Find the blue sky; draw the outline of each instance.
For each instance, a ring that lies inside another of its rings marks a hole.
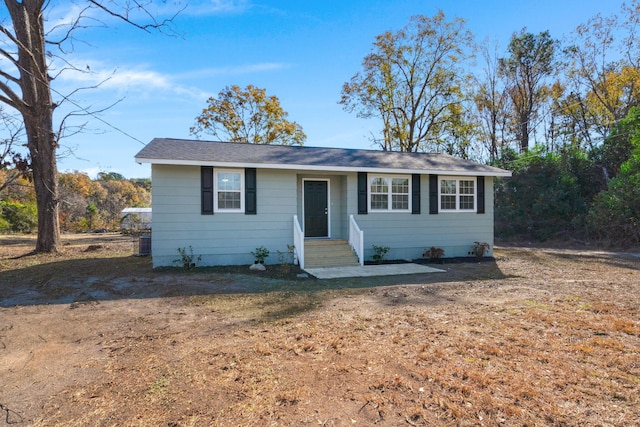
[[[227,85],[255,85],[278,97],[289,118],[302,126],[308,137],[306,145],[354,148],[371,148],[370,133],[377,125],[344,111],[338,103],[342,85],[357,72],[376,35],[388,30],[398,30],[408,23],[410,16],[417,14],[434,15],[441,8],[448,18],[463,17],[478,42],[490,37],[505,47],[512,33],[525,27],[534,34],[548,29],[553,37],[560,39],[598,13],[608,15],[619,12],[621,0],[536,0],[524,1],[502,0],[327,0],[323,1],[301,0],[193,0],[174,22],[178,37],[142,32],[104,17],[105,27],[89,28],[76,36],[87,43],[76,43],[71,62],[80,68],[90,69],[92,73],[65,73],[53,81],[53,88],[60,93],[110,77],[100,88],[76,94],[75,99],[84,106],[99,110],[121,99],[116,105],[99,115],[99,120],[86,116],[87,130],[62,141],[64,153],[68,147],[74,152],[59,160],[59,171],[81,170],[93,177],[100,171],[114,171],[130,177],[150,177],[150,165],[136,165],[134,155],[154,137],[190,138],[189,129],[211,95],[215,95]],[[51,11],[50,19],[73,14],[72,3],[65,1]]]

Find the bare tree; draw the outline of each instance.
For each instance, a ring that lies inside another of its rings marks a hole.
[[[499,156],[499,149],[504,143],[504,132],[507,117],[506,108],[508,96],[504,82],[500,77],[498,72],[499,64],[497,50],[497,44],[486,44],[479,47],[484,66],[481,73],[474,77],[473,99],[479,124],[479,139],[489,153],[489,160],[494,162]]]
[[[5,134],[0,139],[0,169],[3,173],[0,176],[0,193],[15,182],[22,176],[27,176],[29,171],[29,158],[19,150],[19,146],[22,140],[24,129],[20,120],[16,117],[7,113],[0,104],[0,128],[4,130]]]
[[[53,115],[60,102],[68,100],[70,96],[63,96],[57,103],[53,100],[51,83],[58,75],[52,75],[51,61],[55,54],[47,50],[47,44],[56,49],[55,57],[62,60],[68,67],[74,68],[65,58],[65,45],[73,41],[75,32],[84,27],[89,12],[98,11],[123,21],[145,31],[164,28],[174,19],[159,20],[151,12],[152,0],[141,0],[132,2],[112,0],[106,1],[86,0],[85,6],[71,23],[61,25],[55,28],[58,38],[54,40],[46,29],[45,9],[53,7],[50,1],[42,0],[3,0],[11,22],[0,22],[0,56],[4,61],[0,63],[0,102],[17,111],[22,116],[30,159],[38,212],[38,236],[35,249],[39,252],[55,252],[59,250],[60,236],[58,217],[59,205],[56,152],[59,146],[61,129],[55,130]],[[137,21],[140,16],[149,23],[142,24]]]

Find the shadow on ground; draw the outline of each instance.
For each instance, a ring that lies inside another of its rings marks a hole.
[[[446,264],[437,263],[434,267],[445,270],[445,273],[431,273],[407,275],[319,280],[312,277],[304,278],[297,277],[301,272],[296,267],[284,272],[281,265],[269,266],[267,272],[250,272],[246,266],[209,267],[186,270],[175,268],[152,269],[150,257],[122,256],[122,257],[70,259],[40,263],[36,263],[35,256],[32,265],[0,270],[0,306],[5,307],[48,304],[74,304],[111,300],[206,295],[274,293],[307,294],[323,291],[343,289],[360,289],[411,284],[419,285],[460,281],[499,280],[506,278],[495,261]],[[312,296],[309,303],[301,304],[310,307],[317,303]]]

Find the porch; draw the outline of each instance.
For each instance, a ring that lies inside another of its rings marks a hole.
[[[345,267],[351,267],[364,266],[364,233],[358,226],[353,216],[349,217],[349,240],[322,238],[306,238],[296,214],[293,218],[294,254],[294,263],[297,263],[301,269],[312,268]]]

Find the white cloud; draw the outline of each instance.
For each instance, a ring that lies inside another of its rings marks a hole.
[[[251,64],[236,66],[207,68],[198,70],[191,71],[181,74],[181,78],[199,78],[217,76],[231,76],[249,74],[263,72],[282,70],[291,68],[291,64],[281,63],[259,63],[257,64]]]
[[[134,93],[144,95],[154,93],[178,94],[182,96],[188,96],[198,99],[205,97],[204,93],[196,88],[178,83],[179,77],[158,72],[141,65],[134,68],[126,68],[110,69],[97,62],[87,61],[76,61],[87,65],[85,70],[70,70],[60,75],[56,81],[66,88],[67,92],[79,87],[95,87],[95,91],[108,90],[117,92],[121,94],[128,93]],[[58,89],[61,93],[63,89]]]
[[[202,16],[224,14],[233,14],[242,13],[250,9],[252,4],[247,0],[209,0],[199,1],[191,1],[189,4],[181,14],[195,16]]]
[[[68,93],[79,87],[96,87],[95,91],[115,91],[121,95],[128,94],[138,94],[142,96],[168,94],[200,100],[210,96],[195,85],[186,84],[183,82],[221,76],[231,76],[274,71],[290,68],[290,64],[280,63],[266,63],[250,64],[239,66],[208,68],[175,74],[167,74],[156,71],[144,65],[139,65],[129,68],[121,67],[114,70],[103,63],[91,60],[73,60],[78,64],[86,64],[84,70],[68,70],[60,75],[54,82],[53,87],[62,94]]]

